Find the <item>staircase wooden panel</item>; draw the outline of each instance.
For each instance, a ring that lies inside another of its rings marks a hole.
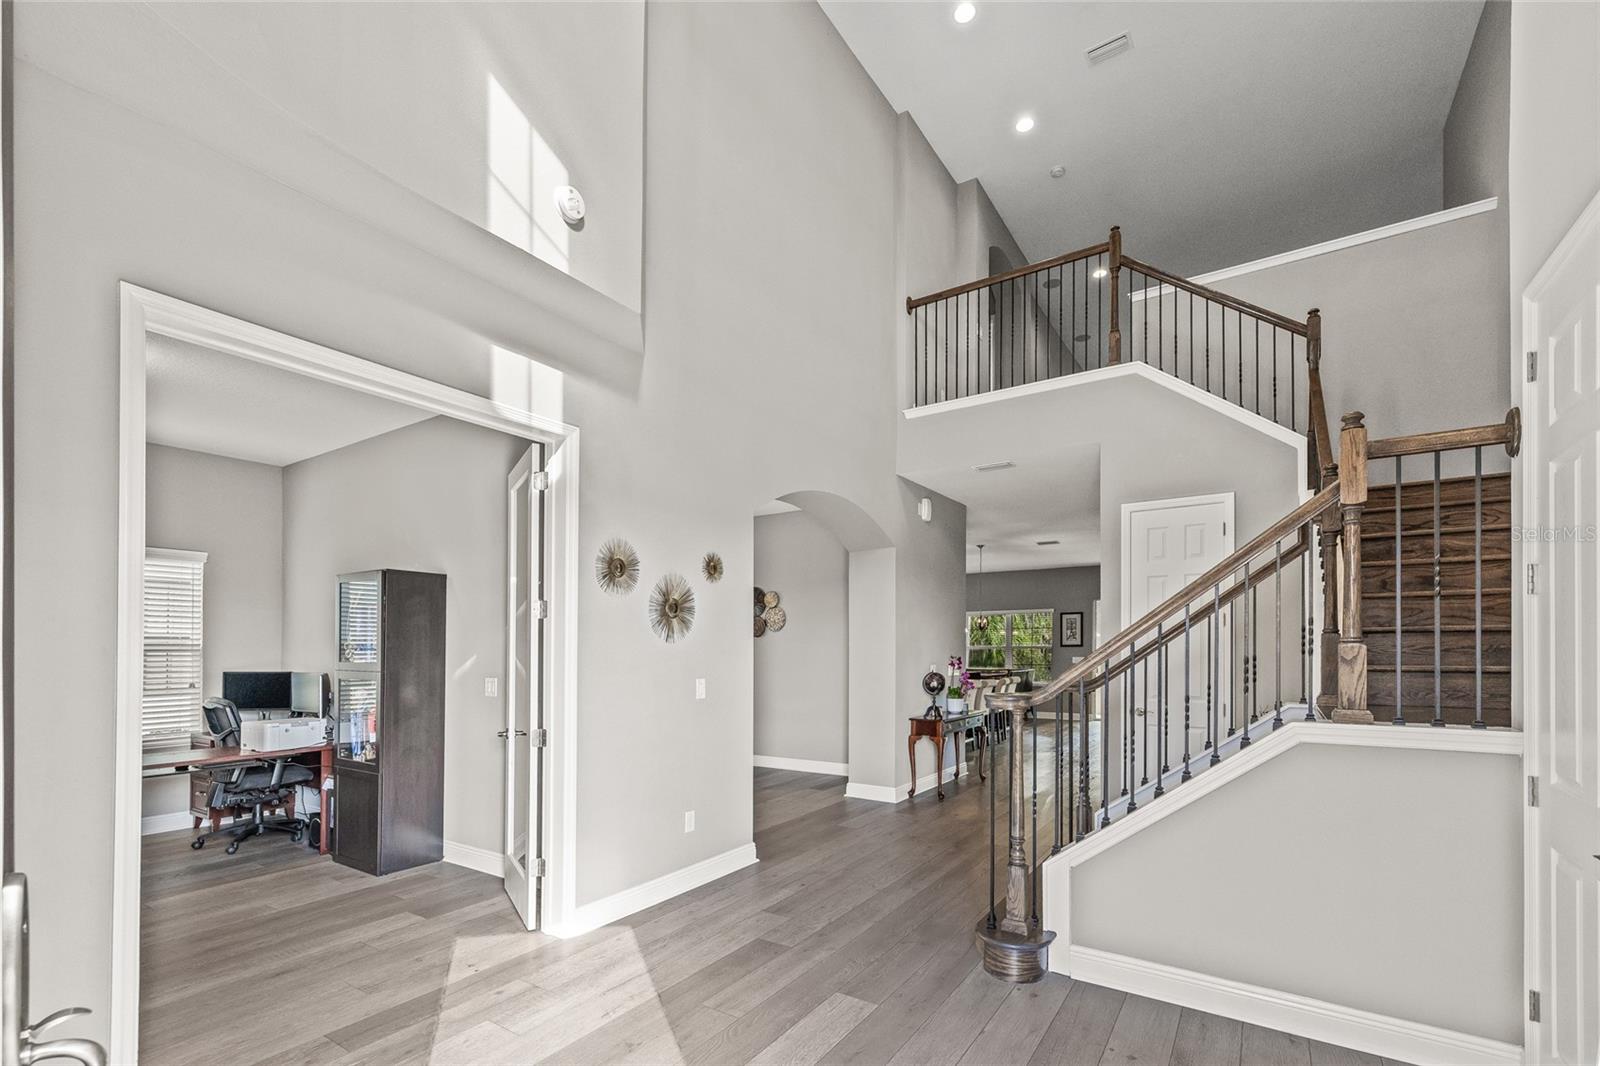
[[[1492,475],[1482,478],[1481,515],[1475,514],[1473,478],[1453,478],[1439,482],[1438,595],[1435,591],[1434,482],[1406,482],[1400,489],[1400,704],[1407,722],[1426,723],[1435,718],[1434,633],[1436,602],[1440,626],[1439,715],[1449,724],[1471,724],[1475,716],[1477,655],[1481,640],[1484,719],[1490,726],[1509,726],[1512,683],[1511,630],[1510,475]],[[1394,720],[1396,698],[1395,657],[1396,603],[1394,485],[1370,487],[1362,519],[1362,624],[1368,647],[1368,706],[1378,721]],[[1481,619],[1475,609],[1475,522],[1481,521]]]

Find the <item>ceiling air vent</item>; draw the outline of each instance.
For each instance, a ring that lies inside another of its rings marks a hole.
[[[1015,461],[1006,460],[977,465],[971,468],[976,472],[988,472],[1001,470],[1011,468],[1015,466]]]
[[[1099,63],[1112,57],[1128,49],[1131,45],[1131,37],[1125,33],[1109,39],[1087,49],[1085,53],[1091,64]]]
[[[1049,540],[1042,540],[1036,541],[1036,546],[1057,546],[1061,543],[1059,540],[1051,539]]]

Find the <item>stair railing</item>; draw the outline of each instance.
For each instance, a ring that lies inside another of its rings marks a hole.
[[[1186,279],[1124,253],[1121,228],[1113,226],[1106,241],[1044,261],[905,301],[912,322],[911,401],[913,407],[978,396],[1128,362],[1141,362],[1293,430],[1306,432],[1316,460],[1307,482],[1318,487],[1333,459],[1320,381],[1321,319],[1315,308],[1301,321]]]

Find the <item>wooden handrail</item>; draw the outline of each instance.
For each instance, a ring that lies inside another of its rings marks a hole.
[[[1520,408],[1512,407],[1502,423],[1485,425],[1456,430],[1400,436],[1371,441],[1368,445],[1367,456],[1372,459],[1420,454],[1463,449],[1482,446],[1504,445],[1509,456],[1515,457],[1520,450],[1521,428]]]
[[[1206,299],[1271,323],[1289,332],[1304,336],[1307,332],[1307,324],[1266,309],[1230,295],[1174,275],[1125,254],[1121,256],[1121,264],[1163,283],[1193,293]]]
[[[1110,248],[1109,241],[1096,244],[1046,260],[1024,266],[999,274],[916,298],[907,297],[906,306],[908,314],[918,307],[944,299],[987,288],[1028,275],[1108,252]]]
[[[1252,539],[1164,602],[1131,624],[1043,688],[1034,692],[1001,694],[988,697],[990,703],[1007,710],[1019,707],[1036,707],[1050,701],[1089,677],[1095,670],[1126,650],[1134,641],[1152,631],[1177,609],[1197,598],[1204,590],[1221,582],[1270,545],[1318,517],[1339,499],[1339,488],[1336,480]]]

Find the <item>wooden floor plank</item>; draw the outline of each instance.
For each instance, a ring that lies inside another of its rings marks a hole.
[[[1123,1064],[1166,1063],[1170,1061],[1181,1012],[1177,1006],[1135,995],[1129,995],[1125,999],[1100,1060],[1101,1066],[1119,1066]]]
[[[1068,978],[1049,973],[1039,982],[1014,986],[993,1016],[979,1033],[961,1062],[967,1066],[982,1066],[994,1062],[1028,1062],[1061,1008],[1072,984]]]
[[[1311,1056],[1309,1041],[1302,1037],[1245,1023],[1242,1027],[1242,1066],[1310,1066]]]
[[[1112,1031],[1126,998],[1125,993],[1079,982],[1072,982],[1061,1006],[1029,1060],[1031,1066],[1076,1066],[1083,1063],[1098,1063],[1105,1051]]]
[[[1238,1021],[1183,1007],[1170,1058],[1170,1066],[1240,1066],[1242,1052],[1242,1025]]]

